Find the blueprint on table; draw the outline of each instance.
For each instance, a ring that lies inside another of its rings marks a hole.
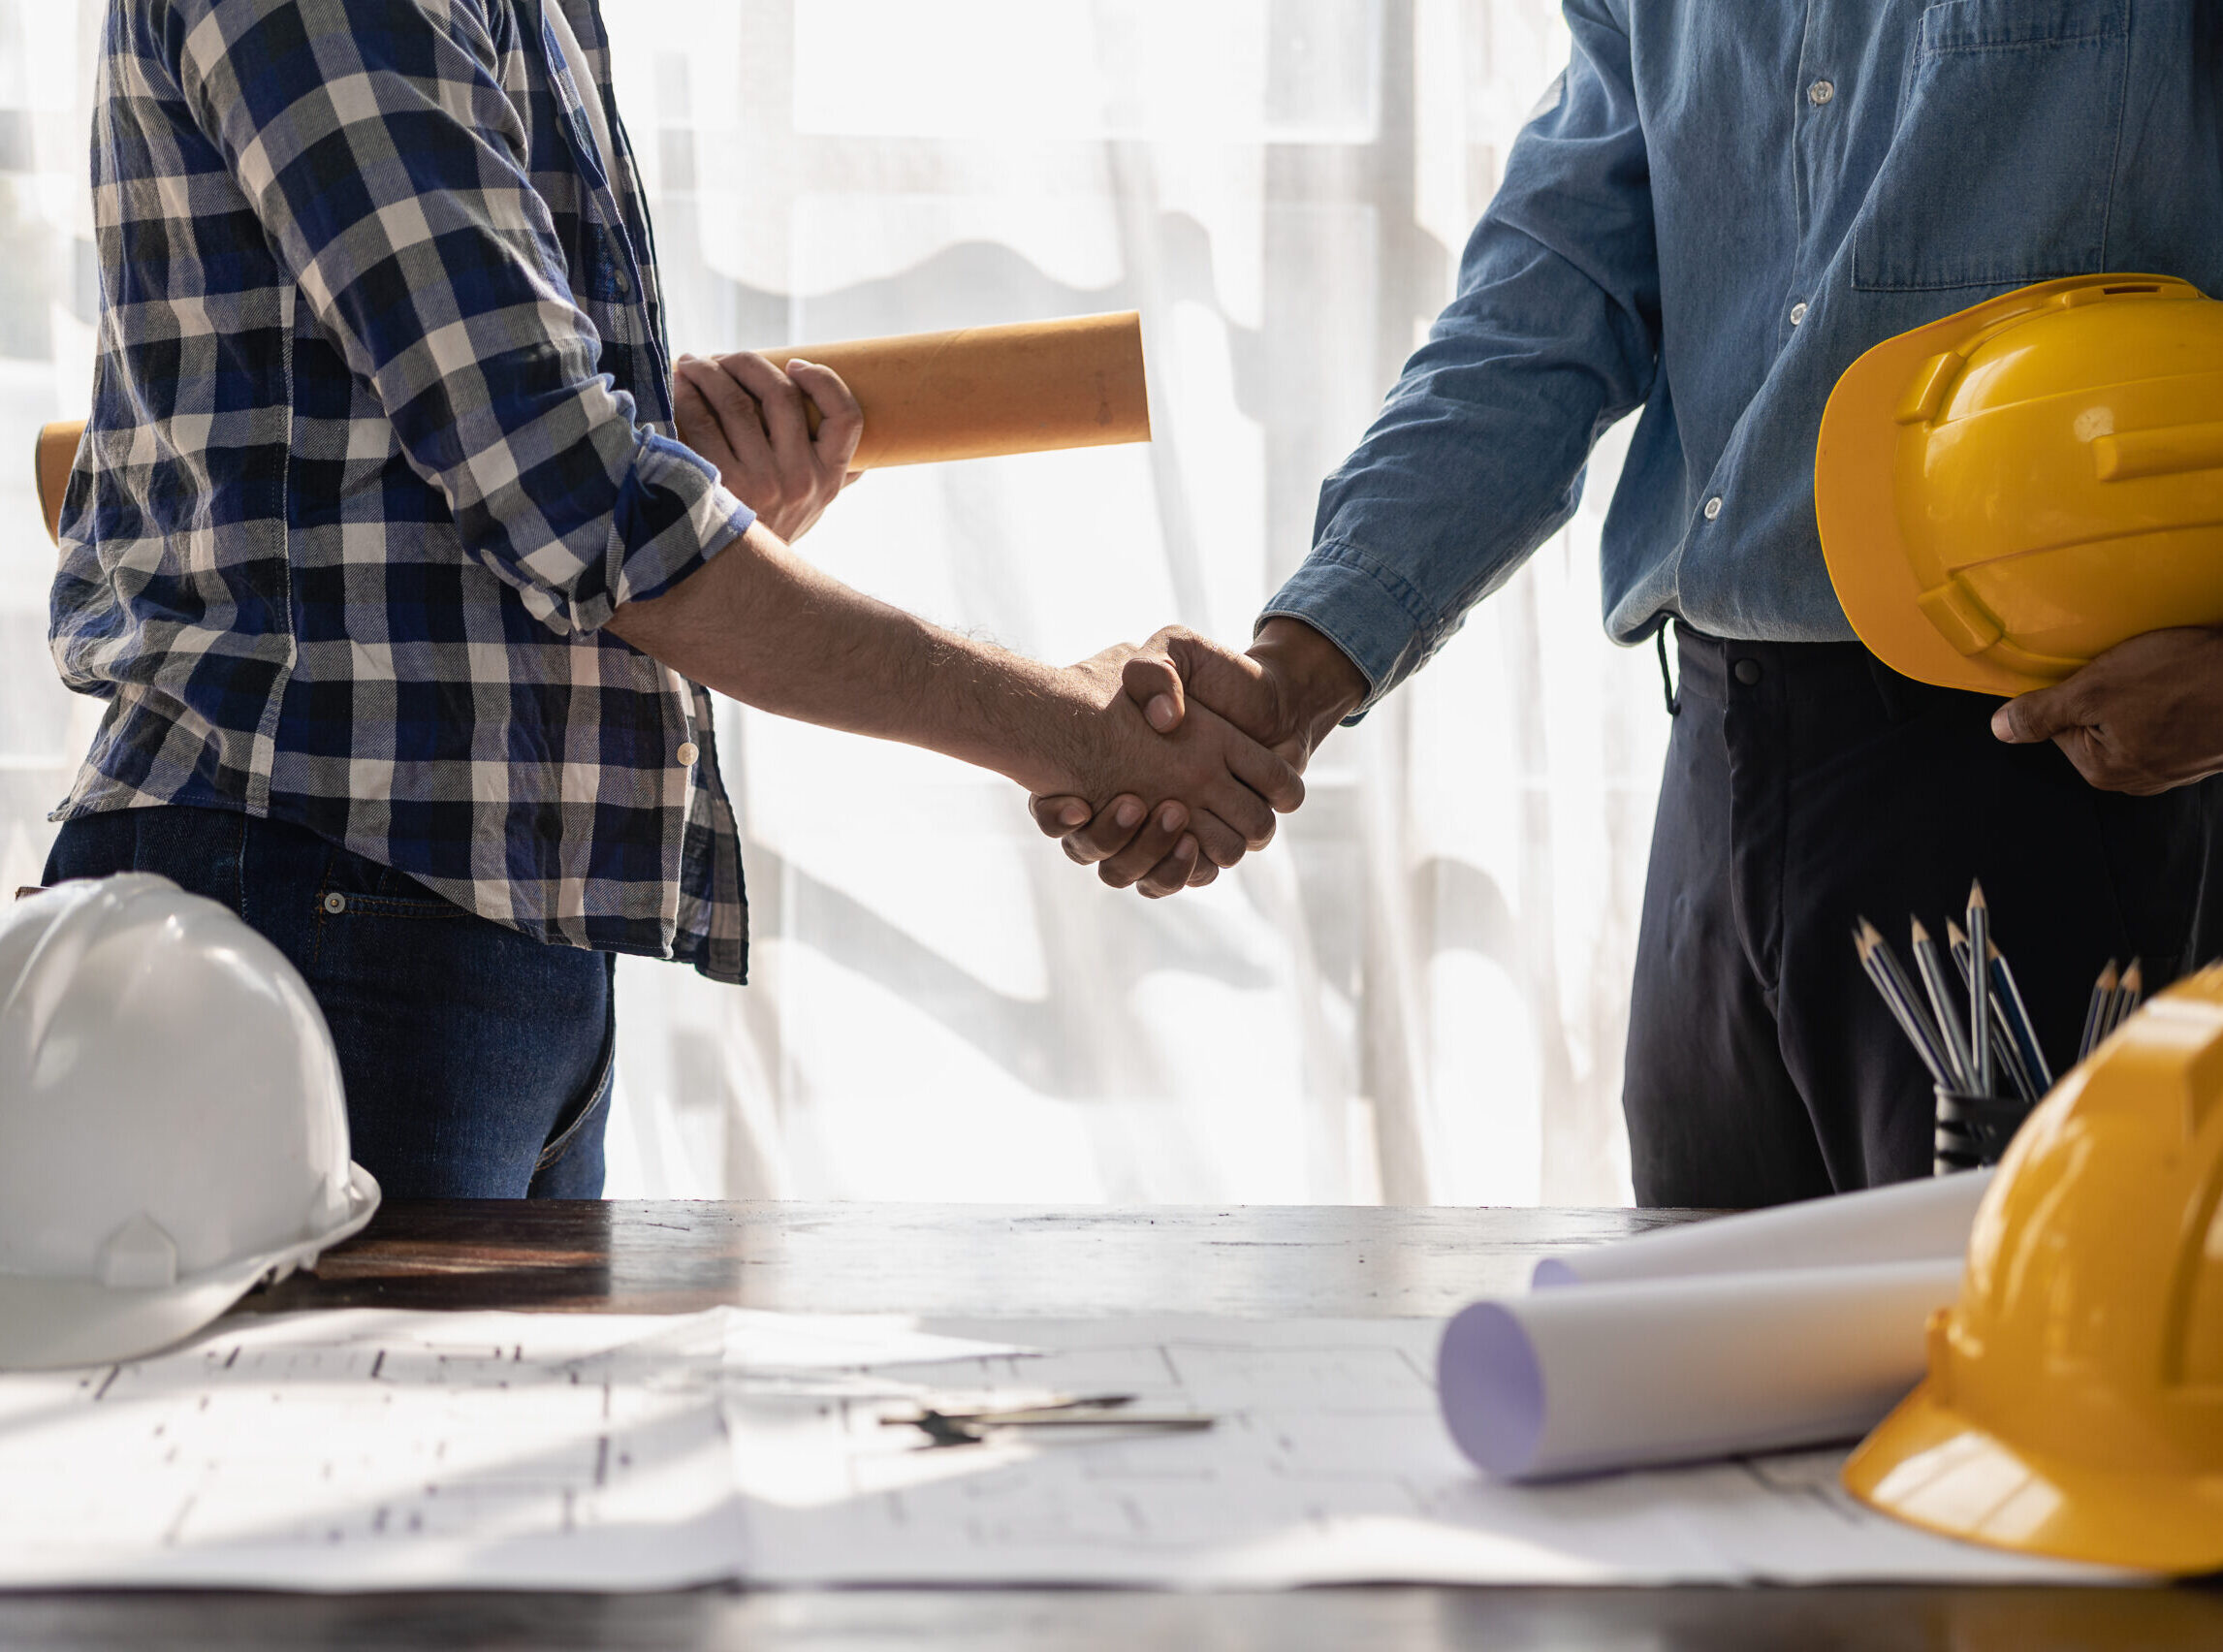
[[[1843,1448],[1528,1487],[1488,1481],[1461,1457],[1439,1419],[1433,1383],[1437,1321],[1143,1319],[938,1325],[957,1334],[1017,1337],[1051,1351],[1039,1357],[961,1359],[897,1373],[991,1396],[1000,1390],[1133,1393],[1150,1410],[1204,1410],[1221,1417],[1209,1433],[1010,1440],[922,1451],[916,1430],[887,1427],[872,1401],[829,1399],[812,1404],[817,1439],[798,1416],[751,1407],[731,1414],[738,1476],[746,1497],[750,1580],[763,1583],[1086,1583],[1198,1587],[1276,1587],[1356,1581],[1602,1584],[1843,1580],[2113,1581],[2123,1574],[2017,1557],[1929,1536],[1873,1513],[1837,1484]]]
[[[2078,1581],[2111,1575],[1971,1548],[1893,1524],[1851,1502],[1835,1484],[1840,1452],[1809,1453],[1529,1488],[1487,1482],[1460,1458],[1435,1411],[1433,1320],[1131,1319],[918,1326],[905,1319],[719,1311],[689,1317],[343,1312],[229,1319],[178,1351],[115,1367],[0,1378],[0,1587],[162,1583],[320,1589],[460,1587],[630,1590],[731,1579],[769,1584],[1068,1582],[1186,1587],[1273,1587],[1344,1581],[1572,1583],[1903,1580]],[[908,1422],[922,1405],[1036,1404],[1055,1394],[1134,1394],[1138,1408],[1214,1414],[1206,1432],[1074,1429],[942,1448]]]
[[[318,1589],[538,1586],[618,1590],[670,1587],[735,1576],[745,1550],[723,1414],[734,1383],[807,1389],[842,1386],[859,1362],[983,1350],[916,1332],[903,1319],[719,1311],[682,1317],[350,1311],[229,1319],[177,1351],[113,1367],[0,1375],[0,1586],[162,1582]]]

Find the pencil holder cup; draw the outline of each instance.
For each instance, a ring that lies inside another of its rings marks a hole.
[[[1939,1085],[1935,1090],[1934,1170],[1937,1175],[1996,1164],[2031,1107],[2016,1098],[1981,1096],[1959,1093]]]

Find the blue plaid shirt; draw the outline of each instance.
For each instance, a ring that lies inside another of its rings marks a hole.
[[[55,818],[165,803],[227,809],[291,821],[410,875],[464,907],[551,942],[685,959],[719,980],[745,975],[746,913],[736,823],[717,773],[708,693],[601,628],[619,604],[662,593],[741,533],[752,517],[673,435],[668,349],[639,176],[611,98],[606,43],[594,0],[561,0],[594,81],[578,87],[537,0],[114,0],[108,13],[91,154],[103,298],[94,408],[65,500],[50,643],[67,684],[110,702],[86,763]],[[601,98],[617,150],[607,176],[581,94]]]

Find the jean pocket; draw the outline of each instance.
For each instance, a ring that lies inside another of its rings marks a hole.
[[[2130,58],[2129,0],[1945,0],[1923,11],[1902,87],[1892,143],[1854,230],[1850,280],[1856,289],[1895,292],[2012,286],[2106,269],[2108,225]]]
[[[330,919],[349,914],[431,919],[459,918],[468,915],[464,909],[400,872],[333,845],[315,894],[319,914]]]

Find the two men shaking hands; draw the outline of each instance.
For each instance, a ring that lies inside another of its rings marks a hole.
[[[764,709],[941,750],[1002,773],[1027,788],[1036,824],[1109,884],[1158,898],[1205,884],[1272,839],[1276,816],[1302,804],[1304,767],[1321,739],[1364,701],[1370,684],[1351,660],[1318,629],[1287,617],[1269,618],[1243,653],[1178,626],[1163,628],[1141,646],[1118,645],[1062,671],[924,624],[790,563],[783,582],[714,577],[722,565],[740,577],[750,558],[720,558],[668,596],[619,609],[612,627],[667,665]],[[717,469],[723,486],[757,513],[755,556],[781,559],[846,485],[864,423],[853,395],[831,369],[802,361],[781,367],[747,351],[708,360],[683,356],[674,370],[678,433]],[[799,671],[792,623],[851,621]],[[805,400],[820,415],[813,434]]]

